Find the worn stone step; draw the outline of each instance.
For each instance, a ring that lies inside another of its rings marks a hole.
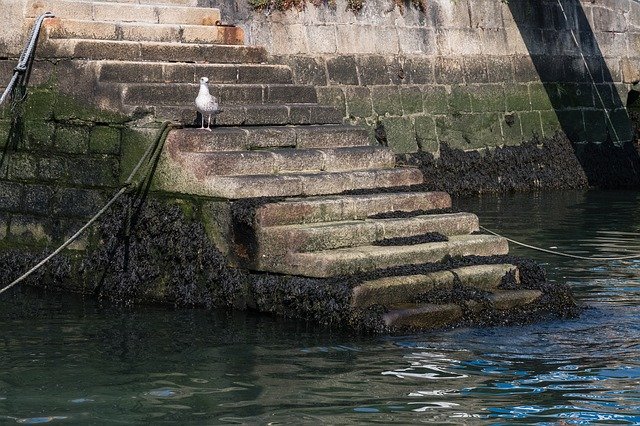
[[[343,116],[338,110],[330,106],[314,104],[290,104],[284,105],[262,104],[260,105],[232,105],[224,107],[224,112],[217,116],[215,125],[222,126],[271,126],[278,125],[343,124]],[[196,119],[195,107],[175,106],[154,106],[155,115],[160,118],[170,119],[188,126],[201,124]]]
[[[283,255],[290,252],[307,252],[327,250],[348,247],[367,246],[385,238],[408,237],[434,232],[448,236],[473,233],[479,229],[477,216],[470,213],[454,213],[452,214],[422,215],[408,218],[390,219],[371,219],[321,223],[317,224],[289,225],[260,228],[258,233],[259,251],[258,255],[263,258]]]
[[[283,258],[273,260],[269,258],[266,262],[259,263],[258,269],[273,272],[313,277],[326,277],[346,275],[405,265],[429,263],[441,261],[447,256],[467,256],[474,255],[481,256],[500,255],[508,253],[508,242],[503,238],[487,235],[459,235],[450,237],[448,241],[402,246],[364,246],[305,253],[293,253]]]
[[[81,20],[167,24],[204,25],[216,25],[221,19],[219,8],[196,7],[172,4],[148,4],[156,2],[149,1],[139,2],[142,4],[97,1],[53,0],[35,0],[28,3],[25,13],[26,17],[33,18],[47,12],[52,12],[59,18],[67,18]]]
[[[413,304],[404,306],[391,310],[384,314],[382,318],[386,326],[392,329],[401,330],[405,329],[410,330],[420,330],[442,328],[459,322],[463,319],[464,312],[461,306],[457,304],[449,303],[451,304]]]
[[[259,63],[267,61],[267,52],[263,47],[211,44],[173,43],[74,39],[48,39],[40,41],[36,57],[43,58],[63,58],[105,60],[144,61],[157,61],[198,63]]]
[[[304,149],[286,148],[274,150],[240,151],[225,151],[202,153],[186,152],[181,154],[187,166],[199,176],[231,176],[285,174],[289,173],[332,172],[354,171],[361,170],[393,168],[395,164],[395,155],[391,149],[383,147],[366,147],[314,149]]]
[[[265,64],[200,64],[157,62],[113,61],[100,61],[99,82],[128,83],[199,83],[199,79],[203,76],[209,77],[209,84],[292,84],[292,73],[289,66]]]
[[[446,192],[415,192],[389,193],[357,195],[348,195],[299,199],[294,199],[262,205],[255,212],[255,225],[262,227],[308,223],[315,223],[364,219],[370,216],[382,213],[424,211],[445,209],[451,207],[451,197]]]
[[[464,315],[462,304],[408,304],[389,311],[383,315],[383,320],[388,327],[398,330],[407,329],[419,330],[438,328],[453,325],[463,319]],[[538,290],[505,290],[496,292],[488,296],[485,302],[469,301],[464,303],[466,309],[472,313],[476,313],[486,309],[495,310],[508,310],[521,308],[535,302],[542,296],[542,292]]]
[[[510,264],[493,264],[491,265],[478,265],[456,268],[451,270],[434,272],[416,275],[386,277],[367,281],[355,287],[352,292],[351,303],[352,308],[366,308],[373,305],[380,305],[388,307],[412,302],[421,294],[432,291],[439,290],[448,291],[453,290],[457,279],[462,286],[485,291],[495,291],[501,285],[506,274],[513,274],[516,284],[521,283],[517,267]]]
[[[156,175],[156,188],[165,191],[232,199],[263,197],[310,196],[316,195],[337,194],[346,191],[414,185],[423,183],[423,176],[419,169],[413,168],[402,168],[341,172],[326,172],[277,175],[229,176],[212,176],[198,177],[193,172],[186,169],[181,163],[164,156],[158,168]]]
[[[283,84],[244,84],[240,85],[230,84],[209,84],[209,88],[212,95],[217,97],[220,107],[224,110],[226,105],[269,104],[282,104],[296,102],[313,103],[317,102],[316,89],[312,86]],[[199,85],[178,83],[171,84],[157,83],[119,83],[123,96],[123,103],[131,105],[193,105],[199,89]]]
[[[168,24],[102,21],[53,18],[44,21],[44,27],[46,36],[52,39],[82,39],[169,42],[238,45],[244,44],[244,33],[241,27],[175,24]]]
[[[168,135],[166,144],[177,147],[180,151],[202,152],[235,151],[286,148],[332,148],[369,146],[368,130],[360,127],[337,125],[312,125],[308,126],[269,126],[247,127],[223,127],[213,128],[211,132],[193,128],[174,130]]]

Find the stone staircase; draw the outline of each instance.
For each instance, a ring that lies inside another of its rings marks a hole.
[[[265,49],[243,45],[242,29],[220,25],[220,13],[215,9],[171,5],[172,1],[150,4],[127,2],[72,2],[64,0],[35,1],[30,8],[32,16],[49,9],[59,18],[48,22],[38,55],[79,61],[96,72],[96,103],[99,107],[129,114],[145,112],[159,119],[173,119],[192,126],[195,116],[193,104],[200,76],[209,76],[211,92],[217,96],[224,111],[218,118],[216,127],[210,132],[187,127],[170,131],[154,180],[155,190],[208,197],[223,205],[220,233],[225,236],[229,260],[252,271],[320,278],[357,275],[365,277],[353,287],[350,297],[353,312],[376,306],[384,307],[383,321],[389,328],[421,328],[438,327],[459,321],[466,310],[487,308],[506,310],[531,304],[543,296],[539,290],[501,289],[507,278],[518,285],[518,268],[511,264],[474,265],[443,271],[375,276],[377,271],[438,262],[453,257],[507,255],[507,241],[498,237],[478,234],[478,218],[470,213],[450,213],[451,199],[447,193],[422,191],[423,176],[417,168],[396,166],[395,155],[389,148],[371,145],[368,130],[344,124],[340,111],[319,104],[314,87],[294,84],[290,68],[269,63]],[[474,299],[442,303],[427,303],[420,296],[435,290],[448,291],[468,287],[487,293],[483,304]],[[233,204],[245,199],[256,199],[251,223],[233,222]]]

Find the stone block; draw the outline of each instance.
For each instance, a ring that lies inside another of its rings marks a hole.
[[[485,112],[505,112],[505,89],[503,85],[491,84],[486,85],[472,86],[468,86],[471,102],[471,111],[480,113]]]
[[[405,55],[415,54],[420,55],[426,55],[431,56],[437,54],[436,31],[420,27],[398,27],[397,29],[400,49],[400,52]]]
[[[507,33],[504,28],[497,28],[495,29],[485,29],[481,32],[482,40],[482,48],[484,55],[509,55],[513,53],[508,49]]]
[[[7,237],[8,233],[9,215],[0,213],[0,241],[2,241]]]
[[[433,60],[421,57],[413,57],[406,60],[404,66],[405,73],[409,84],[431,84],[435,82]]]
[[[83,157],[69,158],[67,161],[67,177],[70,182],[75,185],[95,187],[113,187],[117,185],[119,174],[119,164],[118,160],[112,157],[104,156],[100,158],[81,158]]]
[[[433,114],[446,114],[449,110],[449,94],[444,86],[439,86],[432,85],[428,86],[425,86],[422,91],[423,97],[423,108],[425,112]]]
[[[360,79],[360,84],[368,86],[369,85],[388,85],[391,81],[389,75],[389,71],[387,67],[387,62],[383,56],[373,55],[369,56],[362,56],[357,59],[358,68],[358,72]],[[348,83],[351,84],[358,84],[356,83]]]
[[[327,78],[324,61],[320,58],[316,58],[292,55],[284,58],[284,62],[292,68],[295,83],[300,84],[306,84],[318,86],[323,86],[327,84]]]
[[[540,77],[536,68],[530,56],[513,56],[514,78],[515,82],[536,82],[540,80]]]
[[[389,146],[396,154],[401,153],[413,153],[418,151],[418,147],[414,127],[411,119],[407,117],[389,117],[382,120],[386,133]]]
[[[552,110],[548,110],[546,111],[540,111],[540,115],[543,133],[544,138],[554,135],[557,131],[562,131],[562,125],[561,125],[556,112]]]
[[[56,194],[54,198],[54,214],[62,216],[87,217],[91,216],[99,210],[104,205],[105,201],[103,194],[99,191],[95,190],[71,188],[61,188]]]
[[[51,231],[52,225],[50,220],[23,215],[12,215],[9,227],[9,239],[21,244],[49,244],[52,240]]]
[[[503,141],[505,145],[517,145],[521,144],[523,139],[522,132],[519,115],[516,113],[506,113],[501,119],[501,126]]]
[[[8,121],[0,121],[0,149],[4,149],[8,141],[11,128],[11,123]]]
[[[606,32],[625,32],[628,28],[627,19],[622,9],[616,6],[615,8],[611,9],[603,7],[592,7],[593,21],[595,26],[595,30]]]
[[[45,181],[57,181],[61,179],[66,179],[66,161],[63,157],[47,156],[38,159],[38,179]]]
[[[295,106],[291,106],[289,109],[289,121],[299,124],[310,124],[311,120],[311,111],[310,107],[303,105],[299,105]]]
[[[375,113],[380,116],[388,114],[391,115],[402,115],[402,100],[400,95],[399,86],[371,86],[371,96],[373,108]]]
[[[440,84],[460,84],[464,83],[464,69],[462,60],[453,58],[443,57],[437,57],[434,64],[435,81]]]
[[[373,108],[371,98],[371,93],[369,87],[350,86],[343,88],[344,92],[347,108],[347,112],[348,116],[353,118],[358,117],[371,117],[373,114]]]
[[[485,59],[481,57],[466,57],[463,59],[464,63],[464,70],[465,80],[468,84],[473,83],[487,83],[489,80],[487,68]]]
[[[607,138],[607,121],[605,113],[602,111],[584,111],[583,114],[584,115],[585,129],[586,134],[589,139],[589,142],[605,142]]]
[[[52,149],[55,130],[55,125],[48,121],[29,121],[25,123],[24,146],[27,150],[38,152],[44,150]]]
[[[345,116],[347,115],[346,110],[346,102],[345,95],[342,89],[338,87],[325,86],[323,87],[316,87],[318,102],[322,105],[326,105],[331,106],[337,109]]]
[[[627,56],[627,39],[626,34],[622,33],[608,32],[599,32],[596,37],[598,45],[604,57],[619,58]]]
[[[0,210],[7,211],[17,211],[20,209],[23,196],[23,188],[20,184],[12,182],[0,181]]]
[[[544,110],[555,109],[550,99],[546,86],[540,83],[530,83],[529,86],[529,93],[531,104],[531,108],[534,110]]]
[[[500,127],[500,115],[493,113],[485,114],[461,114],[437,117],[436,121],[439,143],[447,142],[451,147],[468,150],[498,145],[502,141],[502,137]]]
[[[91,129],[89,141],[89,150],[91,153],[102,154],[118,154],[120,151],[120,130],[116,128],[108,126],[96,126]]]
[[[560,56],[538,55],[533,55],[532,60],[535,66],[538,76],[535,80],[540,80],[546,83],[562,82],[565,81],[564,68],[564,57]]]
[[[326,63],[328,75],[329,84],[358,85],[358,77],[355,57],[351,56],[340,56],[335,58],[327,59]]]
[[[502,16],[502,9],[499,2],[492,0],[474,0],[469,1],[470,9],[470,22],[472,27],[477,28],[503,28],[504,26]]]
[[[24,180],[33,180],[37,178],[37,162],[36,158],[33,154],[22,152],[18,152],[10,155],[7,160],[8,174],[9,179]]]
[[[343,117],[342,113],[338,110],[332,107],[322,106],[312,106],[310,109],[310,124],[342,124]],[[292,121],[291,125],[292,124],[298,124]]]
[[[389,72],[389,77],[392,84],[398,85],[407,83],[407,78],[404,65],[404,59],[400,57],[394,57],[387,57],[387,68]]]
[[[637,84],[640,80],[640,59],[636,58],[624,58],[621,62],[622,82],[628,84]]]
[[[543,136],[542,127],[539,112],[534,111],[532,112],[522,112],[518,113],[522,130],[523,139],[528,140],[535,136]]]
[[[529,95],[529,86],[525,84],[514,84],[510,85],[506,85],[505,89],[505,93],[506,107],[507,111],[527,111],[531,110],[531,103]]]
[[[332,25],[306,25],[307,36],[309,43],[309,52],[327,54],[336,53],[337,49],[336,28]]]
[[[461,85],[451,86],[451,92],[449,96],[449,111],[454,114],[464,112],[472,112],[471,99],[469,91],[469,86]]]
[[[438,139],[437,136],[435,119],[430,116],[421,115],[414,118],[417,145],[421,151],[432,153],[436,153],[439,149]]]
[[[633,140],[633,125],[626,109],[618,109],[609,112],[609,121],[607,124],[607,129],[613,141],[623,143]]]
[[[352,54],[369,54],[378,53],[375,44],[375,34],[376,30],[375,26],[367,25],[348,24],[346,25],[340,24],[336,26],[337,34],[337,51],[340,52]]]
[[[48,120],[53,117],[53,107],[55,103],[55,96],[53,92],[43,89],[34,89],[29,90],[25,105],[24,113],[26,121],[37,121]]]
[[[43,215],[50,214],[52,201],[54,195],[54,191],[52,187],[43,185],[24,185],[24,201],[22,207],[23,212]]]
[[[403,111],[405,115],[411,114],[422,113],[423,111],[423,98],[420,86],[400,86],[400,93],[402,104]]]
[[[271,47],[273,54],[301,54],[308,53],[309,49],[307,43],[307,34],[304,25],[299,24],[283,25],[276,23],[269,23],[272,43]]]
[[[568,110],[563,111],[557,111],[558,120],[562,128],[570,141],[574,143],[587,141],[587,137],[583,118],[582,111]]]
[[[505,56],[492,56],[486,58],[487,68],[487,75],[490,82],[497,83],[512,83],[514,80],[514,76],[513,65],[511,56],[503,57]]]
[[[375,51],[377,54],[386,55],[398,55],[400,52],[399,38],[395,24],[390,26],[382,27],[376,26],[372,32],[374,41]]]
[[[55,136],[55,147],[58,151],[73,154],[85,154],[88,152],[89,144],[89,127],[85,126],[60,126],[56,129]]]

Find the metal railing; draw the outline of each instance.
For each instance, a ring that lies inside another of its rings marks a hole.
[[[0,97],[0,107],[4,102],[12,93],[17,85],[24,86],[28,81],[30,75],[31,67],[34,57],[34,53],[37,42],[44,19],[55,17],[52,13],[47,12],[38,17],[28,39],[26,46],[20,56],[18,64],[14,69],[13,75],[9,83]]]

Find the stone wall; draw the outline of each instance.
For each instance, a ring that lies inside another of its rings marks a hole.
[[[120,185],[122,142],[138,136],[125,125],[126,117],[92,108],[60,92],[60,81],[73,85],[73,70],[63,61],[52,63],[44,61],[35,65],[28,96],[23,103],[7,103],[0,110],[0,248],[12,247],[35,248],[58,245],[74,233],[101,207]],[[8,75],[15,65],[15,60],[0,60],[0,75]],[[82,250],[90,238],[86,233],[72,248]]]
[[[423,13],[407,2],[401,7],[392,0],[367,0],[360,12],[348,11],[346,0],[338,0],[336,7],[307,5],[304,10],[255,12],[249,9],[245,0],[200,1],[220,7],[227,22],[244,26],[249,44],[264,45],[275,57],[275,61],[287,63],[294,69],[297,82],[316,85],[323,101],[339,107],[352,122],[378,126],[378,138],[386,136],[389,144],[399,153],[422,150],[437,154],[441,143],[465,150],[520,143],[534,136],[549,137],[558,130],[564,131],[574,143],[613,141],[625,142],[632,138],[630,122],[625,107],[631,84],[640,78],[640,3],[635,1],[521,0],[504,3],[499,0],[429,0]],[[589,70],[585,66],[581,54],[585,55]],[[580,47],[573,42],[572,29]]]

